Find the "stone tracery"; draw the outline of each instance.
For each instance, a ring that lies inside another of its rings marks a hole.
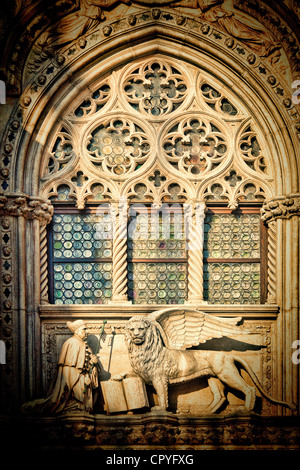
[[[130,75],[125,78],[123,86],[126,97],[133,108],[145,113],[148,116],[157,118],[176,110],[185,99],[187,92],[187,83],[180,72],[173,66],[165,60],[161,61],[152,60],[142,64],[140,68],[132,71]]]
[[[264,198],[270,195],[267,180],[271,185],[272,177],[268,175],[268,156],[261,153],[261,144],[250,118],[240,111],[238,104],[232,105],[232,96],[228,97],[223,86],[221,94],[215,85],[210,85],[208,79],[201,78],[200,85],[187,87],[187,81],[199,83],[197,70],[185,66],[183,62],[178,65],[162,55],[141,61],[114,72],[113,76],[102,81],[93,94],[81,94],[85,97],[62,116],[62,123],[50,141],[48,163],[44,171],[44,191],[46,196],[51,190],[50,177],[57,191],[56,181],[60,173],[64,183],[75,189],[68,194],[76,199],[82,192],[79,207],[84,207],[87,192],[82,189],[98,178],[101,185],[108,178],[116,182],[119,189],[113,193],[122,197],[127,196],[125,178],[132,177],[128,197],[133,198],[132,188],[139,184],[139,195],[145,186],[144,195],[147,199],[165,181],[169,181],[174,177],[184,185],[189,181],[197,181],[196,190],[203,194],[208,182],[210,186],[223,187],[219,200],[228,200],[230,207],[238,207],[239,201]],[[112,90],[115,85],[120,91],[116,100],[111,100]],[[84,173],[82,181],[74,184],[77,170]],[[229,162],[234,162],[236,169],[234,174],[227,171]],[[185,198],[194,198],[194,190],[188,189]],[[262,186],[259,176],[263,173],[267,178]],[[209,199],[216,198],[216,192],[210,191]],[[159,202],[158,194],[151,199]],[[153,190],[149,185],[153,177]],[[236,148],[232,143],[239,139]]]
[[[41,183],[41,191],[46,199],[75,202],[78,208],[83,208],[86,203],[118,198],[122,194],[133,200],[161,203],[167,201],[185,202],[195,198],[209,202],[224,203],[231,209],[235,209],[243,202],[261,202],[274,194],[273,161],[261,154],[260,148],[267,148],[266,137],[256,133],[255,118],[247,122],[248,114],[236,98],[233,91],[229,92],[220,80],[220,89],[216,80],[209,81],[208,75],[197,83],[206,85],[199,87],[195,97],[193,87],[185,89],[185,84],[177,85],[177,101],[172,107],[170,103],[176,94],[175,81],[170,85],[171,92],[163,94],[165,83],[159,74],[165,64],[161,68],[149,69],[160,83],[153,93],[148,89],[149,83],[144,85],[141,91],[144,105],[140,108],[134,92],[127,88],[127,95],[116,104],[113,92],[119,84],[124,84],[124,77],[131,80],[130,86],[134,85],[134,72],[129,78],[129,67],[124,69],[123,74],[114,71],[113,83],[111,77],[105,78],[99,88],[91,86],[84,92],[80,89],[79,98],[73,101],[74,107],[64,114],[65,120],[74,123],[70,132],[53,129],[53,147],[48,147],[48,157],[52,152],[52,159]],[[155,150],[148,165],[144,162],[136,171],[128,172],[130,176],[126,182],[114,170],[114,166],[96,166],[87,159],[82,159],[84,142],[75,129],[79,121],[84,129],[93,129],[92,119],[101,121],[107,110],[109,114],[121,113],[123,117],[133,119],[141,114],[140,123],[147,117],[154,124],[145,126],[145,134]],[[186,111],[221,124],[220,133],[228,146],[229,151],[224,158],[226,163],[221,162],[212,171],[208,167],[210,155],[203,159],[206,167],[195,179],[195,174],[178,175],[163,153],[157,153],[168,124],[161,123],[171,117],[176,119]],[[278,234],[273,229],[278,220],[295,225],[295,215],[299,214],[297,203],[299,197],[295,194],[294,201],[289,197],[284,200],[267,201],[263,209],[263,220],[269,224],[268,291],[268,302],[275,305],[280,298],[276,283],[280,284],[280,279],[276,279],[276,254],[279,248],[277,244],[280,236],[280,222]],[[265,80],[277,100],[282,101],[287,89],[279,83],[284,75],[270,75],[271,69],[263,67],[270,62],[259,62],[260,53],[248,55],[246,43],[230,40],[224,33],[218,35],[218,26],[211,22],[209,27],[200,20],[197,24],[201,34],[206,34],[210,42],[232,48],[232,53],[251,65],[253,73],[261,73],[260,78]],[[43,74],[32,81],[30,92],[20,100],[22,113],[14,116],[26,121],[36,97],[34,93],[43,92],[43,86],[51,77],[50,66],[48,76],[44,67]],[[59,74],[61,65],[71,63],[73,53],[78,58],[87,45],[93,44],[88,35],[82,41],[60,51],[50,64]],[[179,25],[186,24],[192,34],[197,22],[175,14],[167,17],[166,13],[159,10],[149,12],[148,18]],[[40,226],[41,256],[41,302],[47,302],[47,271],[45,267],[45,226]],[[17,141],[12,135],[17,135],[18,122],[15,118],[9,125],[10,141],[4,148],[5,162],[12,160],[12,150]],[[122,23],[112,22],[105,32],[99,29],[99,37],[117,34],[122,30]],[[10,183],[8,167],[1,174],[3,189]],[[132,25],[141,23],[141,16],[135,14],[133,19],[126,18],[123,23]],[[297,120],[297,112],[285,101],[287,110],[293,122]],[[116,294],[116,301],[124,300],[125,294],[120,277],[120,289]],[[19,217],[20,211],[15,208],[15,203],[4,207],[13,215]],[[175,65],[184,77],[185,67],[184,61]],[[4,308],[10,313],[11,304],[7,298]],[[146,70],[147,60],[139,62]],[[214,274],[219,277],[220,270],[218,265]],[[241,138],[234,149],[237,135]],[[148,271],[152,280],[156,273]],[[160,55],[155,64],[163,59]],[[3,221],[6,230],[8,221]],[[56,142],[60,132],[61,139]],[[28,70],[23,76],[28,77]],[[5,253],[5,261],[9,260]],[[250,122],[251,128],[246,127]]]

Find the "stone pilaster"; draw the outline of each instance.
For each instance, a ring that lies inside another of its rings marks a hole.
[[[292,401],[299,407],[299,364],[294,364],[292,360],[293,346],[294,342],[300,339],[299,316],[299,287],[300,281],[299,276],[300,254],[300,194],[290,194],[292,195],[278,197],[266,202],[262,209],[262,220],[269,225],[269,276],[268,301],[275,299],[280,308],[280,313],[276,324],[277,342],[276,346],[278,381],[277,395],[287,400]],[[283,412],[289,414],[287,410]],[[276,243],[276,252],[274,250]]]
[[[4,255],[1,265],[2,279],[3,283],[1,290],[5,297],[1,301],[2,305],[7,313],[4,317],[4,321],[11,326],[12,334],[10,340],[11,358],[8,354],[7,366],[11,371],[11,382],[13,401],[23,401],[28,395],[32,396],[37,388],[38,375],[40,356],[38,350],[40,338],[38,308],[41,298],[45,298],[47,272],[46,225],[52,220],[53,208],[49,201],[38,197],[31,197],[23,193],[10,193],[5,195],[0,194],[0,215],[2,222],[2,226],[6,233],[2,238],[2,251]]]

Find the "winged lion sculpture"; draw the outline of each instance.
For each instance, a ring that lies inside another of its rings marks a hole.
[[[146,316],[134,316],[126,324],[126,339],[132,370],[147,383],[153,385],[158,397],[158,405],[151,409],[162,410],[168,410],[168,385],[186,382],[196,378],[207,376],[210,389],[213,395],[213,399],[208,409],[209,413],[217,412],[226,399],[224,391],[226,385],[245,394],[245,408],[250,411],[254,409],[256,398],[256,386],[264,397],[274,403],[294,409],[294,405],[274,399],[267,394],[253,370],[245,360],[233,354],[220,351],[189,349],[206,342],[210,339],[251,333],[238,326],[242,317],[228,318],[219,318],[203,312],[189,308],[169,308],[156,311]],[[250,385],[243,379],[236,365],[238,363],[245,369],[255,385]]]

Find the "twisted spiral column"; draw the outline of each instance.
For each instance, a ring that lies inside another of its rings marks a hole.
[[[39,228],[40,234],[40,294],[41,304],[49,303],[48,292],[48,263],[47,256],[48,258],[47,249],[47,231],[46,224],[40,222],[40,230]]]
[[[269,304],[275,304],[276,302],[277,279],[276,274],[276,259],[277,241],[276,243],[277,235],[277,228],[276,221],[271,221],[268,226],[268,255],[267,259],[268,269],[267,302]]]
[[[112,258],[113,286],[112,297],[111,301],[113,302],[132,303],[128,301],[127,290],[127,230],[128,210],[127,201],[125,202],[120,201],[118,204],[112,204],[113,218],[113,254]]]
[[[204,303],[203,292],[203,253],[204,231],[205,205],[204,203],[193,203],[185,205],[185,223],[188,248],[188,296],[187,303]]]

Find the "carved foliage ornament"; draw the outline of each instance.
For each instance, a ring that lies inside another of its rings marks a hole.
[[[53,212],[54,209],[49,200],[42,200],[41,198],[35,199],[25,195],[10,194],[5,196],[1,195],[0,198],[0,214],[10,216],[22,216],[28,219],[39,219],[41,222],[48,223],[51,221]]]
[[[261,210],[262,216],[262,220],[267,223],[271,222],[279,218],[288,219],[294,216],[300,216],[300,194],[294,194],[286,197],[282,197],[274,199],[275,200],[266,201]]]
[[[195,175],[206,173],[215,168],[223,161],[227,154],[228,146],[224,136],[220,130],[215,124],[204,118],[200,118],[196,116],[192,116],[182,119],[174,125],[172,122],[172,127],[163,141],[164,152],[169,162],[173,165],[180,171],[184,171],[190,174]]]

